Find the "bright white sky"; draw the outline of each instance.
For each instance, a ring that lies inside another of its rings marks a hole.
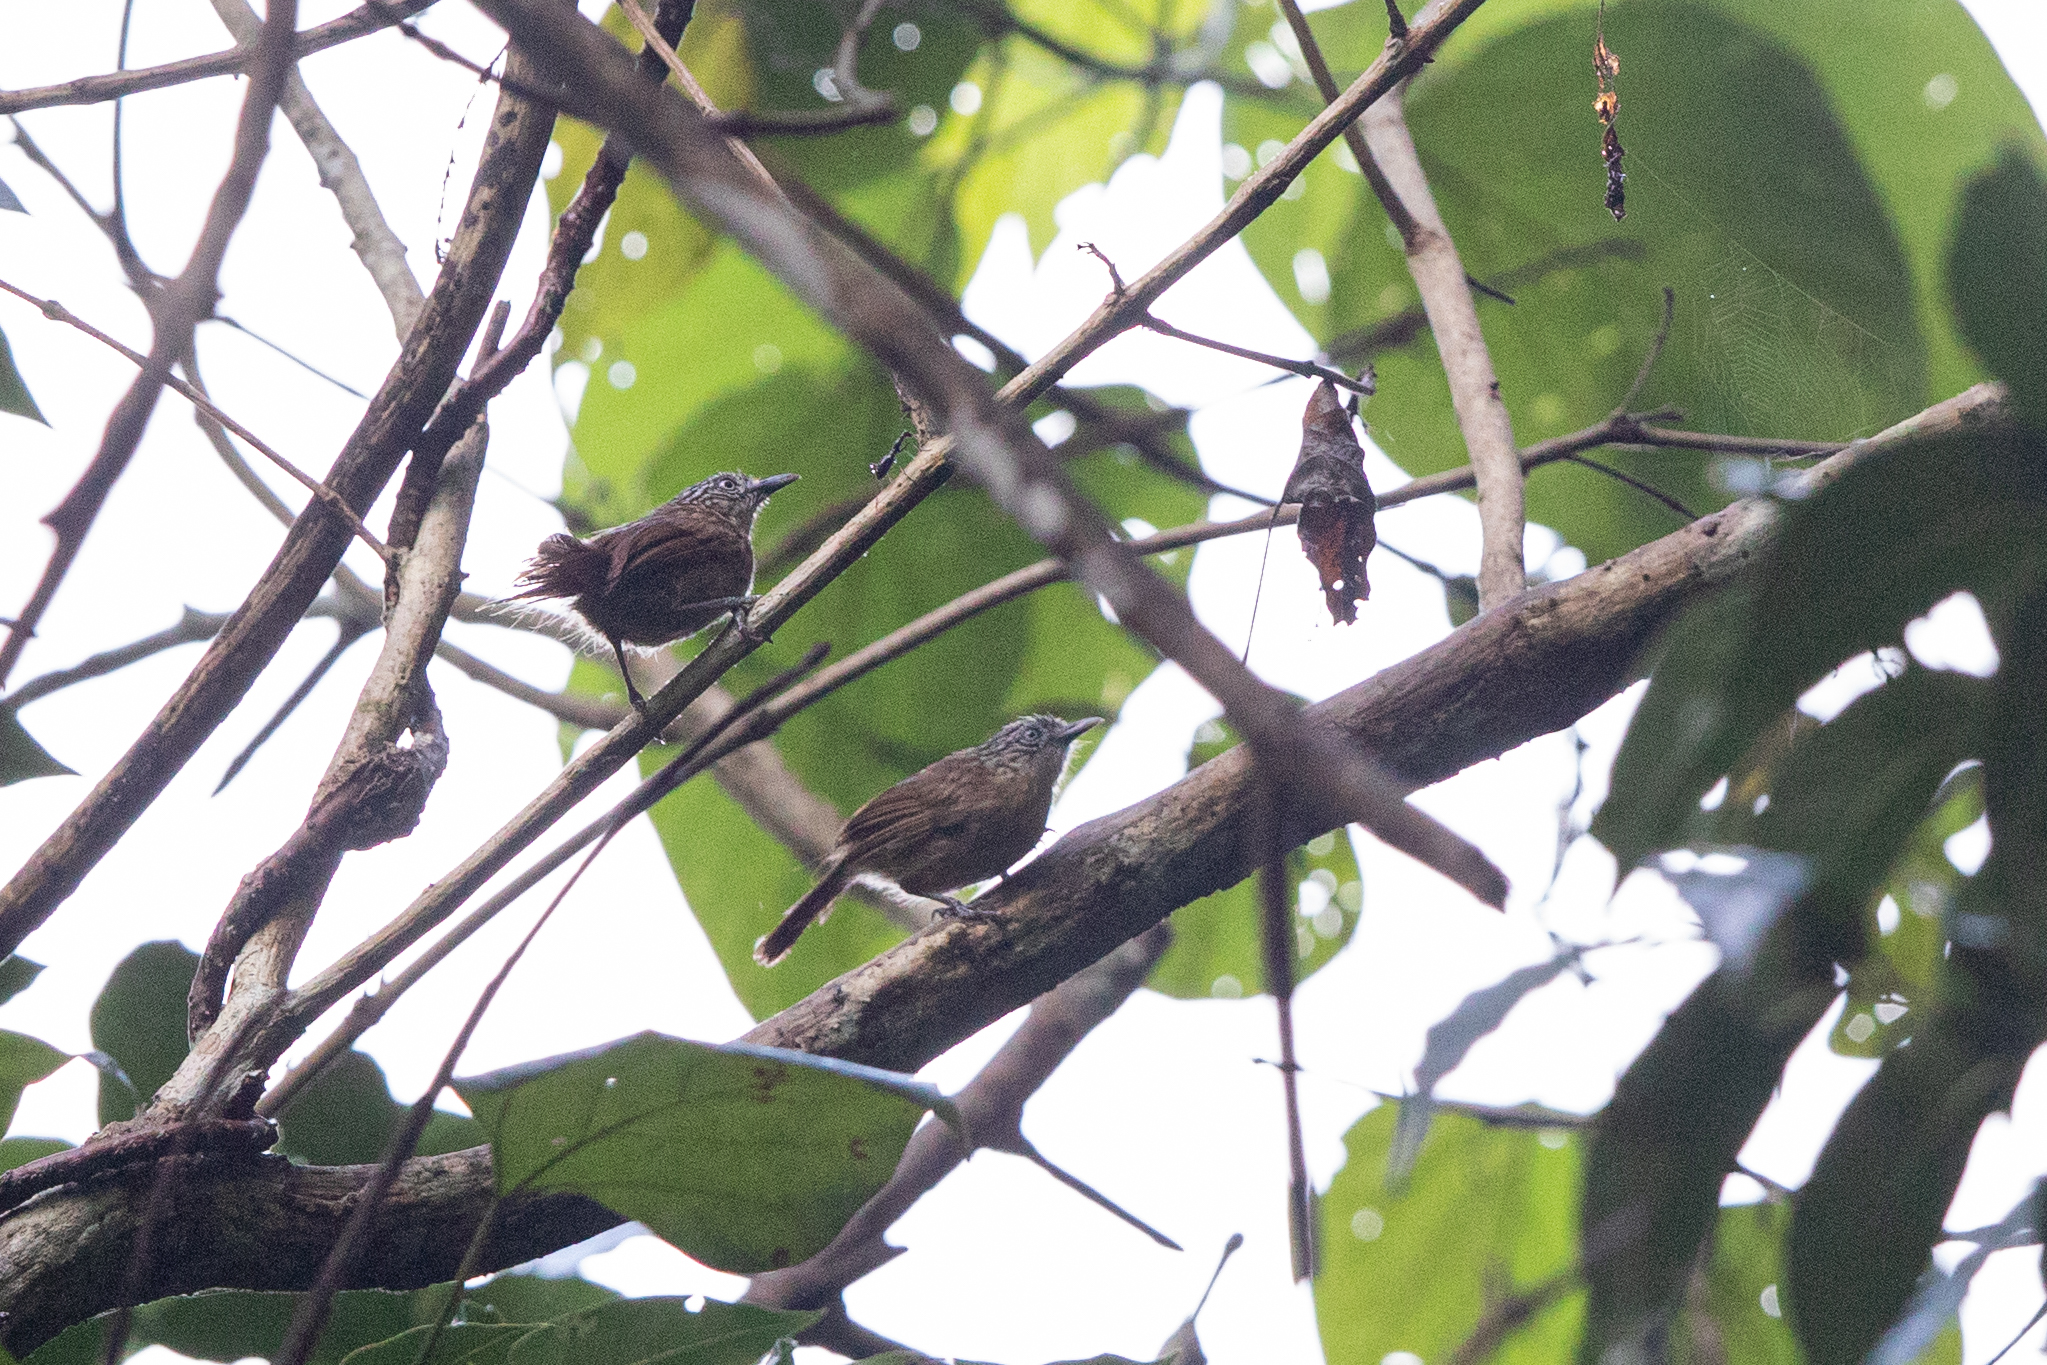
[[[1143,992],[1089,1039],[1028,1108],[1027,1131],[1044,1152],[1180,1239],[1188,1254],[1164,1252],[1010,1157],[984,1153],[908,1214],[893,1235],[911,1251],[848,1293],[854,1318],[924,1349],[1020,1364],[1113,1351],[1146,1360],[1192,1306],[1226,1237],[1248,1238],[1201,1319],[1203,1343],[1217,1362],[1318,1360],[1311,1299],[1286,1273],[1281,1122],[1269,1001],[1174,1002]],[[1593,985],[1566,977],[1527,1000],[1442,1088],[1453,1097],[1588,1110],[1716,957],[1660,882],[1639,876],[1613,898],[1613,862],[1589,839],[1574,844],[1546,905],[1559,802],[1571,790],[1572,743],[1552,735],[1417,798],[1488,851],[1517,887],[1504,918],[1367,839],[1359,843],[1368,903],[1356,940],[1297,996],[1310,1167],[1323,1186],[1342,1162],[1341,1135],[1382,1091],[1404,1087],[1428,1027],[1466,993],[1550,952],[1550,936],[1642,941],[1592,956]],[[245,703],[25,952],[51,965],[33,989],[0,1009],[0,1023],[84,1051],[87,1008],[114,964],[140,940],[173,936],[199,947],[238,878],[294,826],[375,652],[358,645],[225,795],[208,797],[220,771],[333,639],[318,623],[300,630]],[[513,978],[467,1053],[467,1073],[606,1041],[645,1027],[721,1041],[748,1025],[644,823],[616,842]],[[280,532],[231,480],[170,396],[22,664],[17,681],[166,627],[184,606],[230,609],[271,556]],[[1100,299],[1101,276],[1073,243],[1093,239],[1130,275],[1164,255],[1220,205],[1219,97],[1193,91],[1162,160],[1139,157],[1060,207],[1060,238],[1034,265],[1019,223],[1001,226],[965,300],[970,314],[1030,355],[1052,344]],[[224,271],[224,312],[367,392],[395,355],[390,324],[299,144],[280,120],[275,152]],[[422,280],[466,185],[487,92],[388,33],[308,60],[309,83],[359,155]],[[347,862],[301,960],[316,968],[386,918],[558,770],[554,722],[446,670],[437,671],[454,757],[415,837]],[[36,519],[73,481],[133,371],[94,343],[9,301],[0,318],[51,428],[0,417],[10,495],[0,510],[0,611],[27,597],[48,551]],[[1273,545],[1252,659],[1273,680],[1319,698],[1441,637],[1448,629],[1436,583],[1383,553],[1372,562],[1373,597],[1358,628],[1332,628],[1290,535]],[[1220,479],[1272,493],[1292,461],[1305,383],[1272,385],[1259,367],[1140,332],[1106,346],[1075,379],[1134,382],[1199,411],[1192,426],[1205,466]],[[160,270],[181,266],[225,158],[240,86],[213,80],[130,101],[127,188],[141,251]],[[32,730],[83,775],[0,789],[0,866],[16,867],[128,743],[198,656],[187,647],[33,706]],[[493,406],[494,440],[466,564],[474,588],[501,592],[554,516],[565,435],[561,402],[537,366]],[[147,323],[102,239],[19,152],[0,144],[0,173],[32,212],[0,215],[0,274],[147,348]],[[222,405],[310,470],[325,469],[360,404],[226,327],[202,332],[206,377]],[[1120,807],[1180,777],[1191,730],[1217,709],[1174,668],[1147,679],[1053,816],[1056,830]],[[418,1094],[477,989],[541,903],[536,898],[470,944],[365,1040],[404,1099]],[[1799,1055],[1744,1159],[1777,1182],[1803,1181],[1829,1123],[1873,1068],[1826,1052],[1828,1018]],[[1176,289],[1161,312],[1185,327],[1271,351],[1306,355],[1311,341],[1233,243]],[[118,0],[10,12],[0,87],[38,84],[111,67]],[[1949,1226],[1995,1222],[2047,1166],[2047,1093],[2030,1071],[2010,1120],[1993,1117],[1979,1138]],[[2039,1303],[2036,1251],[1993,1257],[1963,1311],[1969,1365],[1988,1359]],[[582,1273],[627,1292],[736,1294],[741,1286],[643,1235],[583,1261]],[[1242,641],[1260,546],[1251,537],[1201,549],[1191,585],[1198,611],[1227,640]],[[1476,518],[1464,501],[1437,498],[1382,517],[1382,539],[1456,570],[1476,565]],[[108,201],[107,108],[35,112],[26,126],[95,200]],[[2047,106],[2047,8],[2024,0],[1971,0],[2038,110]],[[140,66],[219,47],[223,31],[201,0],[138,5],[131,61]],[[94,1072],[77,1061],[28,1091],[11,1132],[81,1139],[92,1127]],[[1993,658],[1978,615],[1959,603],[1913,633],[1921,658],[1981,671]],[[558,645],[459,625],[453,638],[539,684],[560,685],[570,661]],[[1590,749],[1581,817],[1597,802],[1632,699],[1625,697],[1580,724]],[[472,9],[449,3],[426,26],[477,56],[496,51],[497,35]],[[523,313],[548,227],[537,197],[505,281]],[[963,1083],[1014,1026],[1006,1020],[927,1068],[948,1089]],[[1583,561],[1531,527],[1529,563],[1562,574]],[[1812,698],[1828,714],[1867,683],[1864,667]],[[1367,471],[1382,491],[1404,477],[1374,450]],[[325,0],[304,7],[310,24],[348,7]]]

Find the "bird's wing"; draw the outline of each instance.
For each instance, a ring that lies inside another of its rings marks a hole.
[[[957,813],[961,790],[973,790],[967,774],[957,771],[959,755],[950,755],[881,792],[849,817],[839,840],[842,846],[869,851],[901,846],[941,834],[958,832],[944,828],[949,813]]]
[[[685,573],[704,573],[723,561],[729,561],[733,578],[743,580],[750,570],[751,549],[747,537],[733,535],[730,528],[709,520],[664,518],[632,524],[613,533],[607,587],[616,588],[627,575],[663,578]]]

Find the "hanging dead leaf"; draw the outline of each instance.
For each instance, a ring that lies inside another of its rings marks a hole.
[[[1336,387],[1324,380],[1311,397],[1304,412],[1302,448],[1281,500],[1302,505],[1297,530],[1304,553],[1317,569],[1333,621],[1354,623],[1357,602],[1370,596],[1365,562],[1376,543],[1376,499],[1363,472],[1363,451]]]

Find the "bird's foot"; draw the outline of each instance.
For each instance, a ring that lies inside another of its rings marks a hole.
[[[994,920],[1000,917],[1000,912],[994,909],[968,904],[951,895],[941,895],[930,898],[938,902],[941,908],[936,912],[936,918],[976,921]]]
[[[744,639],[757,646],[772,642],[772,631],[763,629],[758,630],[752,625],[751,612],[760,599],[758,595],[749,595],[741,600],[732,610],[731,617],[733,625]]]

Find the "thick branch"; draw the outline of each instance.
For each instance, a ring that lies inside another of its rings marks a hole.
[[[748,1040],[886,1066],[914,1068],[1192,900],[1240,881],[1255,868],[1257,851],[1246,836],[1250,757],[1241,747],[1222,755],[1146,802],[1076,829],[982,900],[1000,916],[972,923],[947,922],[842,976],[748,1033]],[[1771,500],[1747,499],[1574,578],[1532,590],[1473,620],[1440,643],[1309,709],[1414,788],[1433,783],[1537,736],[1568,726],[1619,691],[1635,676],[1645,643],[1703,588],[1726,581],[1764,550],[1776,518]],[[1798,478],[1801,492],[1817,489],[1886,446],[2007,420],[2001,390],[1980,386],[1826,460]],[[1286,836],[1297,843],[1327,829],[1293,825]]]
[[[55,910],[150,804],[244,694],[334,571],[349,538],[350,529],[316,502],[303,511],[258,585],[188,678],[121,759],[0,892],[0,951],[11,951]],[[397,363],[324,481],[360,513],[375,499],[446,389],[490,301],[527,204],[554,119],[514,93],[502,92],[451,253]],[[524,69],[515,50],[513,68]]]
[[[1406,255],[1448,378],[1455,414],[1477,476],[1478,506],[1483,540],[1478,584],[1481,610],[1487,610],[1519,593],[1526,581],[1524,562],[1525,516],[1522,475],[1508,413],[1482,333],[1464,267],[1430,191],[1402,110],[1403,92],[1397,90],[1365,111],[1363,133],[1392,189],[1415,223],[1412,235],[1406,238]]]
[[[151,67],[112,72],[48,86],[0,92],[0,115],[45,107],[102,103],[134,94],[216,76],[242,72],[251,64],[251,49],[241,45],[228,50]],[[436,0],[375,0],[339,18],[297,33],[292,52],[293,61],[396,24],[430,7]]]
[[[943,927],[887,953],[757,1027],[750,1039],[913,1068],[1032,996],[1032,979],[1053,985],[1155,924],[1175,907],[1248,875],[1257,852],[1241,839],[1249,764],[1232,750],[1148,801],[1070,833],[988,902],[1010,911],[996,923]],[[1571,580],[1530,591],[1417,655],[1316,708],[1414,784],[1428,783],[1572,723],[1615,693],[1635,673],[1642,646],[1703,588],[1726,580],[1765,550],[1774,520],[1772,503],[1751,498]],[[310,1281],[370,1168],[301,1168],[271,1162],[256,1166],[198,1166],[178,1184],[179,1208],[168,1220],[183,1251],[156,1258],[150,1296],[217,1286],[302,1290]],[[71,1323],[109,1306],[125,1266],[138,1203],[133,1189],[92,1187],[46,1195],[0,1225],[0,1340],[19,1355]],[[366,1261],[386,1287],[417,1287],[451,1275],[493,1190],[486,1149],[409,1162],[383,1225],[393,1233]],[[512,1202],[478,1271],[499,1268],[592,1236],[618,1220],[586,1201],[561,1196]],[[2001,391],[1982,385],[1818,465],[1800,480],[1811,491],[1885,446],[2008,421]]]
[[[1250,674],[1230,650],[1197,623],[1185,600],[1124,550],[1103,514],[1074,488],[1065,470],[1014,411],[988,390],[983,376],[932,329],[927,318],[900,289],[758,182],[729,152],[699,111],[671,96],[652,97],[635,79],[623,50],[593,26],[540,0],[486,0],[485,9],[511,30],[603,126],[627,132],[690,207],[723,227],[803,299],[890,368],[907,393],[941,415],[960,465],[1028,532],[1073,566],[1077,577],[1108,600],[1124,627],[1182,666],[1212,695],[1265,760],[1299,776],[1297,797],[1361,822],[1381,837],[1495,905],[1504,904],[1506,881],[1472,846],[1397,796],[1367,760],[1339,748],[1299,719],[1288,696]],[[1458,6],[1445,2],[1433,20]]]

